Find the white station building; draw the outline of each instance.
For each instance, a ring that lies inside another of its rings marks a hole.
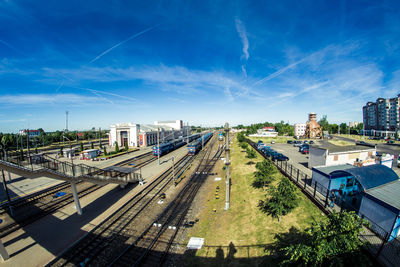
[[[130,147],[142,147],[151,146],[157,143],[157,133],[159,133],[159,137],[160,143],[164,142],[181,137],[185,137],[191,134],[190,126],[184,126],[183,121],[181,120],[177,120],[173,121],[155,121],[153,125],[147,124],[118,123],[110,126],[109,141],[109,146],[114,146],[116,141],[120,147],[124,147],[126,143]]]

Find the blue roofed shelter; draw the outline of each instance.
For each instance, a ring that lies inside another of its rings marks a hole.
[[[400,221],[400,180],[396,173],[390,168],[379,164],[361,167],[357,167],[346,165],[320,167],[313,167],[313,181],[324,184],[328,190],[340,192],[340,201],[344,201],[346,209],[354,210],[360,215],[372,222],[371,227],[379,234],[384,235],[382,229],[390,234],[389,241],[399,235]]]

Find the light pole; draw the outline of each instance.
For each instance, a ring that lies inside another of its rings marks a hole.
[[[177,182],[176,184],[175,171],[174,163],[175,159],[175,158],[173,155],[171,158],[166,161],[169,162],[167,161],[172,160],[172,168],[173,178],[175,186],[176,186]]]
[[[70,152],[69,154],[72,166],[72,172],[73,176],[75,176],[74,167],[72,153],[72,147],[71,142],[67,137],[63,135],[63,140],[64,138],[69,141],[70,148]]]
[[[4,189],[7,197],[8,203],[9,208],[11,217],[13,217],[14,216],[13,211],[13,209],[11,205],[11,201],[8,189],[6,183],[4,171],[4,169],[2,169],[2,177]],[[7,161],[7,156],[6,151],[2,145],[0,145],[0,150],[1,148],[3,150],[4,158],[5,156],[4,160]]]
[[[229,138],[229,125],[227,122],[225,125],[225,133],[226,131],[225,140],[225,151],[226,157],[225,161],[226,169],[226,180],[225,178],[226,186],[226,193],[225,210],[227,210],[229,209],[230,201],[230,174],[229,170],[230,160],[230,151],[229,147],[230,143]]]
[[[157,153],[158,161],[158,165],[160,165],[160,154],[159,139],[159,128],[157,128]]]

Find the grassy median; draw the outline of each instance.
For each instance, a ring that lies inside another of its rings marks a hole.
[[[259,201],[265,199],[266,192],[251,185],[254,179],[255,163],[262,160],[261,156],[257,154],[257,158],[251,160],[246,158],[246,153],[239,147],[235,137],[232,155],[231,173],[232,177],[231,198],[231,203],[229,211],[224,211],[225,199],[225,190],[224,181],[212,181],[208,194],[204,201],[204,207],[198,216],[199,221],[188,233],[187,242],[191,236],[205,238],[204,246],[201,250],[187,252],[185,259],[185,266],[220,266],[225,264],[244,265],[276,264],[276,259],[270,255],[269,247],[275,242],[275,235],[279,233],[286,233],[293,227],[302,230],[310,225],[314,220],[320,220],[323,216],[320,210],[315,207],[299,190],[299,206],[289,214],[282,217],[280,222],[262,212],[257,206]],[[216,186],[220,187],[218,194],[221,198],[215,199]],[[274,184],[282,177],[278,172]],[[254,163],[249,164],[250,160]]]

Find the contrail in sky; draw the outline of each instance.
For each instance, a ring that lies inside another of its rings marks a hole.
[[[106,50],[97,56],[88,63],[90,64],[96,61],[105,55],[121,45],[139,36],[140,36],[145,33],[159,26],[161,24],[157,24],[157,25],[150,27],[133,35],[126,39],[116,44],[110,48]]]

